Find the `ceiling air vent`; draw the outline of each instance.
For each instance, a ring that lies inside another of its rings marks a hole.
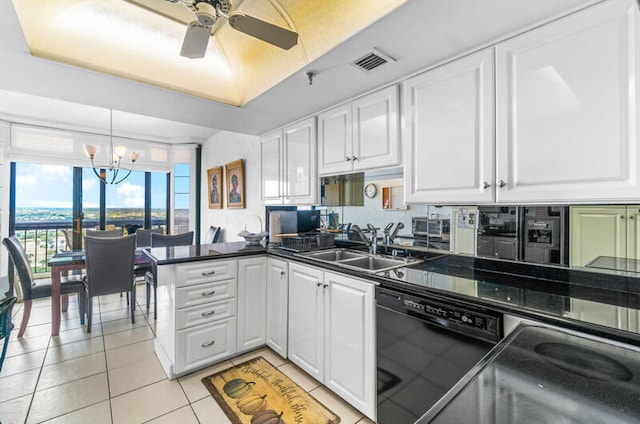
[[[364,71],[370,71],[383,65],[388,62],[395,62],[395,60],[389,56],[385,54],[374,48],[360,57],[352,61],[351,64]]]

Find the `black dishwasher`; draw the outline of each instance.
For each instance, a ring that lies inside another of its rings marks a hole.
[[[384,287],[376,287],[377,353],[377,424],[412,424],[419,418],[485,356],[502,337],[502,314],[467,305],[457,304],[434,296],[414,294]]]

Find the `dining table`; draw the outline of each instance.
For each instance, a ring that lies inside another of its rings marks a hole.
[[[51,300],[52,304],[51,311],[51,321],[52,325],[51,336],[59,336],[61,317],[61,280],[63,275],[66,276],[71,272],[77,270],[83,270],[86,266],[85,255],[83,250],[74,250],[59,252],[49,259],[48,264],[51,270]],[[144,248],[135,248],[134,277],[142,276],[148,271],[152,269],[152,261],[144,252]]]

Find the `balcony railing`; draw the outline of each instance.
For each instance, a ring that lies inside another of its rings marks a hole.
[[[22,243],[31,264],[33,275],[51,272],[48,263],[49,259],[57,253],[61,251],[69,250],[72,248],[67,245],[64,234],[62,230],[66,230],[72,233],[72,222],[66,221],[36,221],[30,222],[22,221],[15,224],[15,233],[17,237]],[[140,220],[114,219],[110,219],[108,224],[115,224],[117,227],[140,226]],[[83,220],[83,236],[86,229],[92,229],[97,227],[98,223],[90,220]],[[152,227],[166,227],[166,219],[152,219]]]

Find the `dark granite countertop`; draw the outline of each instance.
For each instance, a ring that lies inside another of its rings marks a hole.
[[[186,246],[166,247],[150,248],[144,249],[144,253],[159,265],[173,264],[205,260],[236,257],[248,255],[263,254],[268,252],[264,244],[250,245],[240,240],[239,242],[232,242]]]
[[[229,258],[260,254],[268,254],[369,280],[373,283],[414,293],[442,297],[518,316],[611,338],[629,343],[640,344],[640,335],[635,332],[610,327],[607,321],[608,314],[585,312],[584,308],[622,308],[617,311],[633,320],[640,326],[640,274],[625,272],[593,272],[588,269],[554,267],[450,254],[425,254],[424,261],[418,264],[376,274],[369,274],[307,259],[285,250],[266,248],[263,244],[255,246],[248,245],[244,242],[231,242],[204,245],[146,249],[145,253],[160,265],[175,264],[203,260]]]

